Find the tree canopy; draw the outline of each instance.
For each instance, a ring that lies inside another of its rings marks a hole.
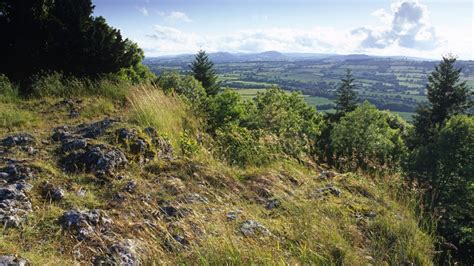
[[[336,108],[337,112],[342,114],[353,111],[357,106],[357,94],[354,89],[355,85],[354,84],[354,79],[350,70],[347,68],[345,77],[341,80],[341,84],[336,91],[336,100],[335,98]]]
[[[208,95],[216,95],[219,91],[219,85],[217,81],[217,77],[216,72],[214,68],[214,64],[209,58],[205,51],[200,50],[193,61],[190,66],[194,76],[197,80],[201,82]]]
[[[0,0],[0,33],[2,37],[0,44],[0,57],[2,61],[0,72],[8,76],[12,81],[22,84],[28,83],[33,75],[43,71],[58,71],[70,75],[81,77],[95,77],[107,73],[113,73],[125,68],[138,64],[143,58],[143,52],[136,44],[127,39],[122,38],[120,31],[109,26],[103,17],[96,17],[92,15],[94,9],[91,0],[64,0],[60,1],[42,0]]]

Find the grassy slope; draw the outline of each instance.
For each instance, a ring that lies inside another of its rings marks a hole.
[[[121,239],[132,238],[138,243],[141,260],[146,263],[171,264],[181,263],[220,264],[285,264],[336,264],[357,265],[412,262],[418,265],[430,265],[433,252],[432,238],[420,229],[409,200],[401,190],[400,177],[396,176],[375,179],[352,173],[338,175],[330,180],[317,178],[322,167],[309,164],[305,166],[291,161],[283,161],[260,168],[234,168],[213,159],[212,155],[204,148],[192,159],[181,156],[175,140],[175,159],[171,161],[154,160],[143,165],[134,160],[120,173],[128,178],[123,180],[109,179],[105,183],[88,173],[73,175],[64,173],[57,165],[57,144],[47,144],[40,140],[50,140],[52,128],[61,125],[73,126],[83,122],[96,121],[107,116],[118,117],[122,121],[114,128],[125,127],[141,128],[151,125],[159,129],[161,133],[176,139],[183,130],[199,132],[199,124],[186,122],[191,116],[177,99],[167,97],[159,92],[146,92],[142,89],[132,95],[131,104],[123,105],[115,104],[104,98],[84,98],[76,103],[81,116],[72,119],[68,118],[68,108],[58,99],[25,101],[15,104],[0,103],[0,114],[11,113],[2,123],[9,125],[0,129],[0,136],[3,137],[13,132],[29,132],[36,137],[35,147],[39,152],[35,155],[29,155],[23,151],[15,149],[2,156],[26,159],[38,170],[37,178],[31,181],[34,189],[27,195],[32,199],[33,211],[21,229],[3,229],[0,238],[0,254],[17,254],[36,264],[87,262],[103,252],[104,240],[100,236],[93,242],[75,240],[70,233],[62,230],[57,219],[65,210],[73,209],[103,209],[114,222],[112,230]],[[57,203],[45,201],[40,195],[38,187],[44,180],[67,189],[65,198]],[[186,217],[172,220],[159,216],[159,203],[164,201],[178,207],[188,208],[191,212]],[[270,235],[243,236],[239,229],[243,221],[251,219],[259,222],[271,231]],[[318,189],[330,183],[342,190],[340,197],[329,195],[323,199],[311,196]],[[170,252],[164,243],[176,234],[186,238],[190,245]],[[208,202],[183,203],[177,200],[193,193],[206,197]],[[131,178],[139,184],[136,193],[123,192],[124,185]],[[269,211],[264,206],[269,199],[281,200],[281,206]],[[238,211],[237,219],[229,222],[226,216],[229,211]],[[113,198],[118,193],[124,194],[125,200],[119,204]],[[76,194],[81,187],[88,191],[82,198]],[[99,138],[98,142],[110,142],[110,135]],[[34,121],[23,118],[34,114]]]

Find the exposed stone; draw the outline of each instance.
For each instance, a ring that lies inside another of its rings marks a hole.
[[[181,201],[185,203],[202,203],[207,204],[209,201],[206,197],[201,195],[197,193],[191,193],[183,196]]]
[[[330,171],[324,170],[322,171],[321,171],[318,177],[316,178],[325,180],[327,179],[331,179],[335,177],[336,175],[336,173]]]
[[[69,114],[69,118],[75,118],[79,117],[79,113],[78,110],[77,110],[73,108],[71,110],[70,108]]]
[[[126,191],[130,193],[134,193],[136,189],[137,185],[135,181],[131,180],[129,181],[128,181],[124,188],[125,190]]]
[[[22,182],[18,182],[6,186],[0,187],[0,224],[6,227],[18,227],[24,219],[27,213],[31,211],[32,209],[31,203],[25,192],[32,188],[26,183]]]
[[[312,196],[316,198],[323,198],[328,195],[331,194],[338,197],[342,194],[342,191],[338,188],[331,184],[327,184],[325,187],[317,189],[313,192]]]
[[[136,242],[130,239],[126,239],[123,243],[118,243],[114,244],[109,247],[109,256],[113,258],[114,263],[117,265],[139,265],[139,260],[136,254]]]
[[[136,140],[130,144],[130,152],[134,154],[141,154],[146,152],[148,148],[148,144],[143,140],[142,139],[138,139]]]
[[[53,133],[52,138],[54,141],[63,141],[71,137],[71,133],[69,132],[69,128],[66,126],[60,126],[62,127],[57,127],[53,129]]]
[[[118,141],[125,143],[130,142],[128,141],[134,140],[137,136],[137,134],[136,129],[135,129],[122,128],[117,130]]]
[[[66,171],[73,172],[86,171],[95,173],[97,175],[112,175],[114,171],[124,167],[128,164],[128,161],[124,154],[120,150],[102,145],[96,145],[92,146],[88,146],[86,150],[81,152],[75,151],[72,152],[60,160],[60,164],[64,167]]]
[[[43,198],[48,199],[46,200],[58,201],[62,200],[64,197],[64,191],[60,188],[59,187],[55,187],[53,184],[49,183],[45,182],[47,183],[42,184],[41,189]]]
[[[170,205],[168,206],[163,206],[159,207],[160,211],[166,216],[170,218],[181,218],[189,214],[190,210],[186,208],[178,208]]]
[[[150,127],[148,127],[144,129],[144,131],[149,137],[154,138],[158,136],[157,132],[154,128]]]
[[[78,126],[76,132],[81,135],[85,138],[92,138],[94,139],[104,134],[108,128],[109,128],[117,121],[112,119],[106,118],[106,119],[90,124],[83,124]]]
[[[257,234],[255,233],[260,233],[264,235],[270,235],[270,231],[264,226],[258,222],[251,220],[245,220],[247,221],[243,222],[240,228],[241,233],[246,236],[249,236]]]
[[[5,167],[0,169],[1,175],[0,179],[1,178],[8,182],[9,183],[13,183],[17,181],[24,180],[28,179],[33,177],[33,172],[29,167],[21,165],[15,164],[10,164]]]
[[[226,216],[228,221],[235,221],[237,219],[238,215],[242,213],[244,211],[238,210],[234,210],[236,211],[231,211],[226,214]]]
[[[59,221],[63,228],[66,230],[74,231],[74,233],[78,240],[82,240],[89,239],[94,231],[98,229],[100,230],[100,227],[108,225],[111,221],[104,216],[99,210],[84,211],[72,210],[68,210],[60,217]]]
[[[162,159],[171,160],[173,157],[173,148],[170,142],[166,139],[162,137],[157,137],[153,138],[152,142],[158,150],[158,158]]]
[[[21,146],[25,146],[29,145],[34,144],[35,141],[33,136],[29,134],[24,133],[20,133],[18,134],[12,135],[5,138],[1,141],[2,145],[6,147]]]
[[[268,201],[267,202],[265,206],[266,209],[271,210],[275,208],[276,208],[280,207],[281,203],[280,200],[276,199],[272,199]]]
[[[63,152],[68,152],[80,149],[84,149],[87,147],[88,143],[87,144],[87,139],[79,138],[70,138],[72,139],[67,139],[63,140],[62,149]]]
[[[0,258],[0,266],[22,266],[27,265],[28,262],[25,259],[17,257],[13,255],[1,255]]]

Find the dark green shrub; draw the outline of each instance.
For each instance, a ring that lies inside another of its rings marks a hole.
[[[255,106],[251,115],[249,115],[249,127],[264,130],[277,136],[280,141],[280,145],[285,153],[296,158],[300,157],[304,154],[314,155],[316,148],[316,144],[321,133],[323,122],[322,115],[317,112],[315,108],[308,105],[299,93],[288,93],[278,88],[273,88],[261,93],[260,92],[254,100]]]
[[[268,147],[261,141],[259,139],[258,133],[239,126],[235,124],[230,124],[222,128],[219,128],[216,132],[216,139],[218,146],[218,152],[220,156],[230,164],[240,166],[251,165],[255,165],[259,166],[271,161],[272,157]]]
[[[331,134],[331,144],[334,152],[334,156],[339,160],[338,167],[348,170],[353,170],[360,168],[367,170],[379,170],[397,168],[406,151],[402,131],[394,126],[395,128],[390,127],[389,121],[393,122],[393,118],[386,113],[379,110],[374,106],[366,102],[354,111],[346,114],[334,127]]]
[[[232,90],[228,89],[223,92],[213,97],[208,100],[208,124],[209,130],[211,134],[219,128],[224,127],[230,125],[239,125],[243,123],[249,119],[249,110],[251,107],[251,103],[245,102],[239,94]]]

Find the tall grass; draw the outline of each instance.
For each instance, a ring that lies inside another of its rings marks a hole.
[[[132,89],[128,97],[128,100],[131,106],[130,115],[129,117],[131,122],[143,127],[151,127],[155,128],[161,133],[170,137],[172,141],[176,144],[178,140],[177,137],[187,132],[196,133],[198,126],[198,119],[193,116],[191,112],[188,111],[188,107],[179,98],[165,95],[163,91],[155,87],[149,86],[140,86]]]
[[[33,82],[31,86],[31,98],[56,97],[65,97],[96,96],[102,96],[111,100],[124,102],[125,101],[130,84],[118,79],[102,79],[94,80],[83,78],[69,77],[57,72],[52,72],[54,73],[38,75],[33,78]]]
[[[4,130],[11,131],[17,129],[22,129],[32,127],[38,124],[38,119],[37,115],[29,111],[20,109],[15,106],[8,104],[0,104],[0,129],[1,127],[0,133]]]
[[[0,103],[4,103],[17,102],[19,99],[19,94],[18,87],[11,83],[8,78],[4,75],[0,73]]]

